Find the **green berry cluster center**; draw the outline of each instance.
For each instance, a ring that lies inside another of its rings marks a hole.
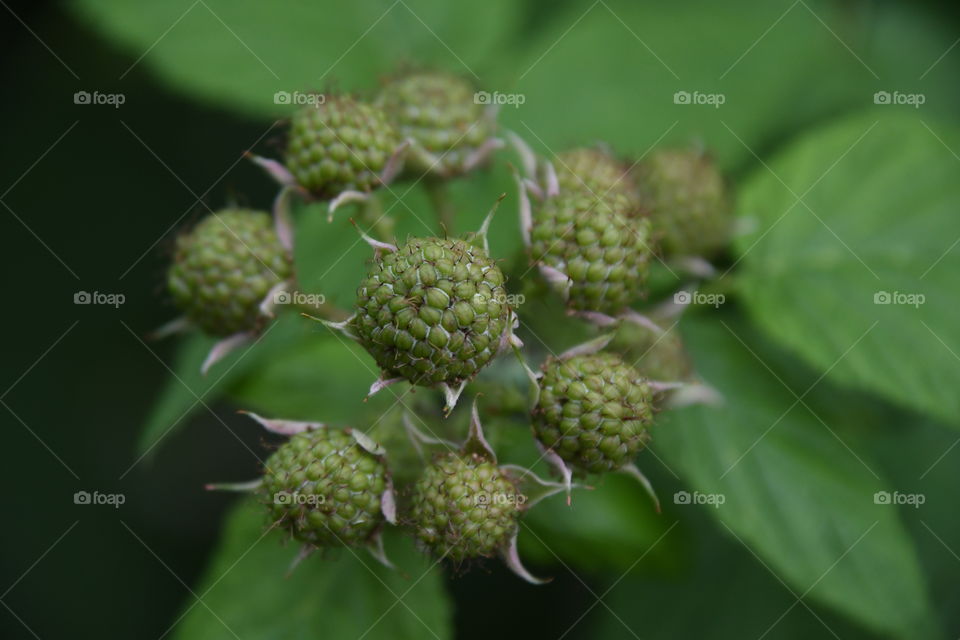
[[[455,383],[472,378],[496,353],[510,317],[502,271],[483,250],[459,239],[420,238],[411,240],[397,250],[375,259],[368,276],[359,286],[355,324],[362,342],[385,372],[423,386],[441,383]]]

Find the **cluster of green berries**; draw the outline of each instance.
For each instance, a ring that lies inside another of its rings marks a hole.
[[[533,428],[537,439],[575,469],[587,473],[600,473],[617,470],[630,463],[648,439],[647,428],[653,423],[653,393],[647,379],[615,353],[597,353],[564,359],[552,357],[543,365],[538,400],[533,411]]]
[[[292,254],[280,243],[269,213],[240,209],[225,209],[206,217],[189,232],[177,238],[174,258],[168,274],[168,286],[175,302],[192,322],[211,335],[226,336],[258,328],[264,320],[261,306],[271,289],[293,276]]]
[[[439,457],[425,470],[413,489],[410,516],[418,540],[437,557],[448,558],[457,564],[470,559],[495,556],[516,533],[523,497],[513,480],[493,462],[477,454],[447,453]]]
[[[678,334],[628,320],[632,305],[644,298],[648,267],[655,256],[709,256],[722,248],[729,233],[727,198],[720,174],[705,155],[682,151],[659,151],[631,167],[601,148],[579,148],[559,154],[553,163],[539,163],[521,184],[538,198],[524,216],[524,231],[532,261],[564,297],[570,310],[605,325],[616,324],[606,352],[588,344],[545,360],[536,379],[535,400],[528,415],[533,436],[570,489],[571,475],[602,474],[633,468],[633,460],[647,442],[663,388],[658,381],[688,381],[693,373]],[[371,393],[395,381],[445,391],[448,412],[463,389],[501,353],[522,346],[512,332],[518,323],[504,273],[486,245],[488,218],[480,232],[461,237],[366,238],[375,253],[358,285],[353,312],[322,320],[362,344],[382,372]],[[370,102],[346,95],[324,96],[292,115],[284,164],[270,164],[270,172],[303,193],[319,199],[367,198],[405,163],[407,175],[438,180],[460,176],[482,163],[495,140],[495,123],[469,83],[448,74],[415,71],[389,79]],[[303,423],[295,431],[277,422],[292,436],[267,460],[259,487],[271,521],[310,548],[375,545],[386,523],[395,523],[398,508],[387,451],[359,432]],[[168,280],[173,299],[193,324],[215,336],[250,336],[271,316],[270,295],[295,285],[288,213],[226,209],[209,217],[178,239]],[[462,448],[437,455],[405,480],[400,520],[429,553],[458,563],[499,554],[513,562],[520,515],[529,505],[524,490],[525,474],[499,464],[483,438],[475,410],[470,439]]]
[[[448,74],[433,72],[417,72],[399,76],[385,83],[376,101],[377,105],[383,109],[402,138],[414,141],[408,163],[408,170],[416,177],[423,175],[446,178],[460,175],[469,170],[486,144],[492,139],[495,133],[495,124],[489,111],[475,99],[475,88],[462,78]]]
[[[355,546],[366,542],[383,523],[384,517],[381,507],[382,496],[389,486],[384,460],[359,446],[355,439],[341,430],[323,427],[298,433],[280,447],[266,462],[261,489],[272,520],[298,540],[316,547]]]
[[[369,192],[380,185],[380,175],[400,143],[399,137],[383,110],[349,96],[332,96],[302,108],[291,119],[286,158],[286,165],[298,184],[318,198],[329,199],[345,191]]]
[[[368,274],[359,287],[354,325],[361,342],[388,377],[401,377],[416,385],[429,386],[440,383],[457,384],[470,379],[496,355],[510,318],[510,310],[506,303],[505,278],[499,267],[482,249],[458,238],[412,238],[397,250],[374,260]]]
[[[332,199],[345,192],[369,193],[392,178],[388,171],[391,162],[403,163],[406,175],[415,178],[444,179],[462,175],[483,161],[494,140],[495,124],[490,112],[476,102],[474,86],[458,76],[436,72],[415,72],[400,75],[387,81],[373,101],[365,101],[355,96],[318,94],[291,117],[285,162],[289,180],[315,198]]]
[[[639,206],[626,168],[608,154],[598,149],[577,149],[559,154],[555,163],[557,192],[549,194],[533,211],[530,233],[531,259],[555,273],[551,280],[563,291],[571,310],[613,314],[622,311],[642,296],[649,262],[653,253],[649,221],[639,215]]]
[[[545,201],[534,215],[531,233],[531,250],[534,260],[561,273],[567,280],[560,285],[567,288],[566,294],[570,308],[579,311],[594,311],[614,314],[621,311],[641,296],[651,255],[649,223],[646,219],[636,220],[629,215],[629,209],[611,198],[597,197],[583,189],[566,190]]]
[[[668,256],[688,256],[711,257],[727,245],[732,229],[732,216],[726,188],[723,178],[711,158],[701,151],[667,149],[653,152],[636,166],[632,172],[640,199],[656,228],[664,254]]]
[[[572,310],[617,314],[644,297],[649,262],[655,257],[710,257],[727,244],[731,224],[724,182],[709,157],[696,151],[660,150],[630,167],[603,149],[581,148],[556,154],[555,162],[539,173],[545,195],[532,212],[529,232],[531,259],[546,270],[548,279],[563,292]]]
[[[620,201],[620,206],[631,215],[636,215],[640,209],[640,203],[636,187],[629,173],[629,167],[618,160],[608,151],[598,148],[579,148],[559,153],[554,164],[560,193],[585,192],[599,198],[607,198]]]

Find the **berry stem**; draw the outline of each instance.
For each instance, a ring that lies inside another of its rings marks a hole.
[[[443,231],[448,238],[454,234],[454,220],[455,216],[453,203],[450,197],[445,181],[428,179],[424,181],[425,188]]]

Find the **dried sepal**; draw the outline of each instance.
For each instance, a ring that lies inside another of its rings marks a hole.
[[[310,430],[325,428],[326,424],[321,422],[301,421],[278,419],[269,419],[249,411],[240,411],[239,413],[246,415],[253,419],[270,432],[282,435],[290,436]]]
[[[635,464],[631,463],[620,468],[618,471],[624,473],[638,481],[653,501],[657,512],[661,512],[660,502],[650,481]]]
[[[518,576],[531,584],[538,585],[549,583],[553,578],[542,579],[533,576],[523,565],[520,559],[517,545],[519,530],[513,535],[508,544],[503,550],[501,555],[505,563],[510,570]]]
[[[214,344],[201,366],[201,374],[205,376],[211,367],[235,350],[253,341],[257,335],[256,332],[248,331],[234,334],[218,341]]]

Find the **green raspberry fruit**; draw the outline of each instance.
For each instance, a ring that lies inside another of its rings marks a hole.
[[[531,254],[533,259],[566,275],[570,281],[568,305],[575,310],[617,313],[643,294],[651,250],[649,246],[649,222],[645,219],[632,218],[624,204],[604,198],[600,199],[582,190],[547,199],[533,214],[531,237]]]
[[[636,187],[625,166],[609,153],[601,149],[589,148],[578,148],[558,154],[554,164],[561,193],[586,190],[590,193],[600,197],[612,198],[617,197],[623,198],[632,212],[639,209],[639,199],[636,192]]]
[[[631,363],[643,375],[649,379],[666,382],[684,381],[692,374],[692,364],[687,353],[678,330],[674,328],[658,334],[649,328],[630,322],[623,322],[617,329],[609,345],[610,349],[619,352],[627,363]]]
[[[475,99],[475,90],[468,82],[457,76],[436,72],[418,72],[391,80],[383,88],[377,102],[384,110],[402,137],[411,139],[415,142],[405,166],[418,177],[425,173],[441,177],[452,177],[463,173],[467,168],[467,160],[493,135],[494,125],[484,106]]]
[[[324,427],[299,433],[284,444],[267,460],[262,488],[272,518],[299,540],[320,547],[360,545],[367,541],[384,520],[380,501],[387,488],[387,472],[381,459],[366,451],[349,435],[341,430]]]
[[[663,150],[654,153],[638,165],[634,173],[643,207],[649,211],[662,246],[667,255],[709,257],[724,247],[729,239],[732,222],[724,181],[713,161],[707,156],[695,151]]]
[[[413,238],[393,252],[386,253],[375,259],[366,278],[359,287],[354,325],[362,343],[389,377],[402,377],[416,385],[429,386],[441,383],[455,384],[470,379],[495,356],[510,317],[502,271],[484,250],[459,239]]]
[[[399,139],[396,132],[380,109],[347,96],[332,96],[320,103],[304,107],[292,117],[285,164],[299,184],[318,198],[332,198],[346,190],[371,191],[380,185],[379,177],[389,159],[399,145]]]
[[[571,357],[565,360],[551,358],[544,364],[538,401],[533,411],[534,434],[543,445],[552,450],[577,470],[594,473],[616,470],[629,463],[649,438],[647,428],[652,424],[653,408],[653,394],[648,383],[637,370],[623,362],[619,356],[610,352]]]
[[[425,471],[413,488],[410,514],[417,538],[428,549],[438,557],[446,557],[456,562],[479,557],[490,557],[508,545],[518,526],[518,517],[524,500],[514,483],[492,462],[476,454],[464,455],[449,453],[438,458]]]
[[[263,212],[239,209],[225,209],[202,220],[194,229],[178,238],[173,261],[168,274],[168,286],[176,304],[192,322],[209,334],[223,336],[258,329],[263,320],[259,307],[272,287],[291,277],[293,272],[292,258],[278,238],[270,215]]]

